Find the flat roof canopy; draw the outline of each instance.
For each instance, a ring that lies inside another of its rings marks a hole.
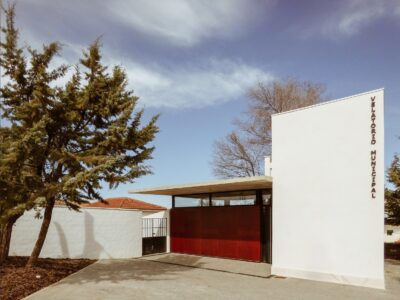
[[[185,195],[207,193],[224,192],[244,190],[250,190],[272,188],[272,177],[268,176],[256,176],[252,177],[249,177],[230,179],[188,184],[164,186],[151,188],[146,188],[130,190],[128,192],[132,194],[141,194],[164,195]]]

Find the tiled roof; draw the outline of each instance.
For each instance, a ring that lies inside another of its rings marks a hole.
[[[167,208],[157,205],[138,200],[126,197],[117,197],[113,198],[110,198],[104,199],[104,202],[97,201],[97,202],[87,203],[83,203],[79,206],[83,207],[104,208],[119,208],[126,209],[149,210],[166,210]]]

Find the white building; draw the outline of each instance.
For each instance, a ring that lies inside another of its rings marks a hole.
[[[266,160],[267,176],[245,178],[143,189],[130,191],[134,193],[168,195],[172,196],[173,207],[170,212],[170,246],[172,252],[231,258],[272,263],[272,273],[278,275],[378,288],[384,287],[384,90],[380,89],[361,94],[275,115],[272,118],[272,161]]]

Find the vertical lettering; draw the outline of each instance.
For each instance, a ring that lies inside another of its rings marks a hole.
[[[371,167],[371,198],[374,199],[376,198],[376,167],[377,151],[376,149],[372,148],[370,153]],[[374,96],[370,98],[371,102],[371,117],[370,115],[371,122],[370,129],[371,139],[370,144],[374,147],[376,144],[376,113],[375,115],[376,109],[375,96]]]

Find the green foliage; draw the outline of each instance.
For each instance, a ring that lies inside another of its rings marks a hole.
[[[400,156],[396,155],[388,171],[388,181],[394,186],[394,190],[388,189],[385,190],[385,209],[387,217],[386,218],[386,223],[394,225],[400,225]]]
[[[37,128],[44,126],[44,122],[39,122],[32,126],[25,126],[21,125],[21,121],[16,122],[12,119],[10,127],[0,127],[0,224],[5,224],[11,218],[21,215],[25,209],[31,208],[35,203],[31,188],[35,187],[34,176],[35,170],[30,163],[31,159],[28,158],[35,144],[40,138]],[[2,50],[2,54],[0,58],[0,64],[4,78],[9,80],[8,88],[0,90],[2,98],[0,106],[3,112],[2,119],[7,119],[11,114],[11,107],[23,109],[24,106],[21,100],[24,96],[24,91],[27,87],[26,76],[26,67],[22,49],[17,48],[17,43],[18,31],[15,29],[13,20],[14,16],[14,7],[10,7],[8,13],[7,24],[6,28],[2,28],[2,32],[6,34],[5,42],[0,44]]]
[[[0,60],[4,84],[1,88],[1,118],[9,121],[9,126],[0,128],[1,147],[0,174],[0,212],[5,215],[7,210],[25,209],[62,199],[71,209],[78,209],[77,204],[92,199],[102,199],[98,191],[102,182],[108,183],[111,189],[122,183],[131,182],[136,178],[150,173],[150,169],[144,162],[151,158],[154,147],[150,145],[158,130],[156,123],[158,116],[154,116],[147,124],[141,125],[143,110],[135,111],[138,99],[127,87],[127,75],[121,67],[114,67],[110,70],[101,61],[100,42],[96,41],[85,51],[78,65],[74,68],[64,65],[54,67],[54,58],[60,54],[61,47],[59,43],[46,44],[40,52],[29,47],[25,49],[18,47],[18,31],[14,26],[15,9],[13,5],[6,10],[7,19],[6,26],[2,30],[6,40],[0,44],[1,51]]]

